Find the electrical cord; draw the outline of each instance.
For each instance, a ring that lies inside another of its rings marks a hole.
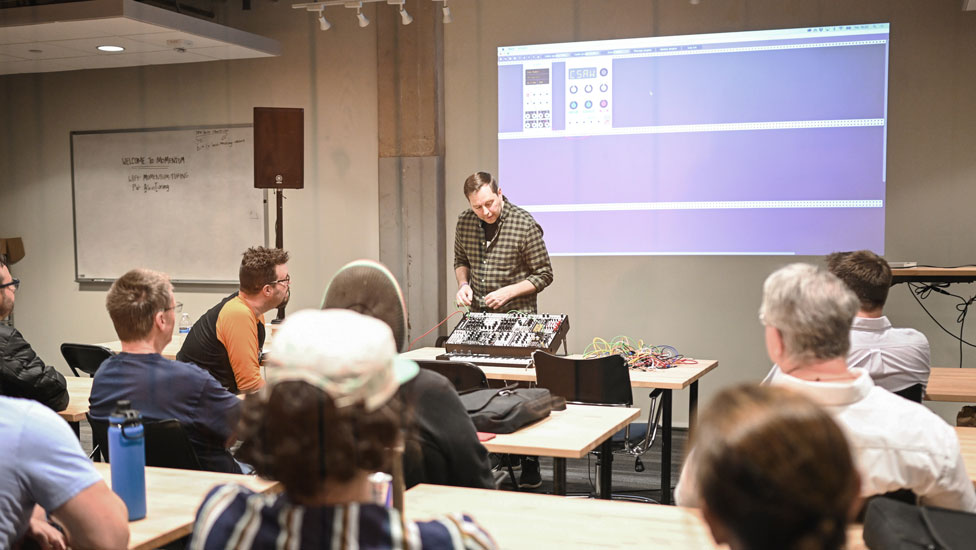
[[[464,313],[464,310],[458,309],[422,335],[411,342],[408,347],[406,351],[410,351],[415,343],[428,335],[446,322],[452,317],[460,313]]]
[[[680,364],[697,364],[696,360],[685,358],[676,348],[667,345],[651,346],[645,345],[643,340],[638,340],[637,345],[632,345],[628,337],[620,335],[608,342],[602,338],[597,337],[588,345],[583,354],[584,358],[597,358],[612,355],[622,355],[631,369],[645,371],[671,368]]]
[[[965,321],[969,308],[976,300],[976,295],[966,299],[961,296],[951,293],[945,290],[949,285],[948,283],[929,283],[925,284],[917,283],[907,283],[910,292],[917,302],[931,319],[945,332],[959,341],[959,368],[963,368],[963,344],[973,347],[976,346],[963,338]],[[935,292],[956,298],[961,302],[956,305],[957,312],[959,311],[956,322],[960,324],[960,327],[958,336],[950,331],[937,320],[925,306],[922,301],[930,296],[932,292]]]

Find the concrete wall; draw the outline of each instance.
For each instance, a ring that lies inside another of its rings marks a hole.
[[[225,6],[228,24],[282,41],[283,56],[270,59],[0,77],[0,236],[24,236],[28,256],[13,270],[25,282],[17,296],[17,324],[43,357],[66,371],[57,349],[62,341],[96,342],[115,338],[103,305],[105,288],[80,288],[74,281],[68,132],[83,130],[250,122],[252,106],[293,106],[306,108],[306,189],[289,192],[285,207],[285,245],[292,252],[293,296],[291,310],[318,306],[327,278],[348,259],[378,256],[377,157],[376,24],[360,30],[349,11],[330,7],[331,31],[320,32],[313,18],[285,3],[258,2],[249,13],[232,3]],[[976,262],[969,207],[976,195],[976,161],[971,131],[976,125],[976,12],[961,12],[959,0],[702,0],[697,6],[683,0],[453,0],[454,23],[445,26],[446,180],[447,277],[450,282],[454,220],[467,205],[460,190],[464,177],[478,169],[497,171],[496,47],[502,45],[873,22],[891,22],[887,239],[887,257],[943,266]],[[579,352],[595,337],[610,338],[622,334],[656,344],[671,344],[690,356],[720,359],[721,367],[702,382],[703,399],[725,384],[759,379],[768,368],[757,314],[762,279],[786,260],[757,257],[555,258],[555,283],[540,296],[540,309],[571,315],[570,351]],[[957,343],[937,329],[902,285],[893,289],[888,312],[896,324],[917,327],[930,337],[935,365],[958,364]],[[196,317],[215,302],[225,290],[177,289],[186,310]],[[956,331],[954,301],[939,297],[927,301],[935,316]],[[677,394],[676,422],[683,422],[684,391]],[[364,9],[369,17],[388,6],[371,4]],[[953,289],[968,296],[973,288],[963,284]],[[453,283],[444,291],[453,301]],[[414,327],[415,337],[428,327]]]

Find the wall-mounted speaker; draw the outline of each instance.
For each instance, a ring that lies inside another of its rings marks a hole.
[[[304,137],[304,110],[300,108],[279,108],[255,107],[253,113],[254,155],[254,187],[261,189],[303,189]]]

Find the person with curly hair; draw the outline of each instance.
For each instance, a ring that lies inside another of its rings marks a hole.
[[[398,358],[391,329],[383,321],[348,310],[329,309],[320,311],[306,310],[290,315],[272,341],[272,363],[267,370],[268,385],[261,391],[247,396],[239,430],[244,440],[238,454],[263,477],[279,481],[285,490],[277,495],[258,494],[238,485],[219,485],[209,493],[199,508],[189,548],[199,550],[220,549],[309,548],[449,549],[477,550],[495,548],[494,540],[468,516],[455,514],[425,522],[405,521],[397,510],[375,502],[369,475],[374,472],[390,472],[395,448],[402,444],[397,406],[391,402],[401,381],[417,374],[415,362]]]

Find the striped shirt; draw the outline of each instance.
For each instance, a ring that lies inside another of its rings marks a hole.
[[[494,540],[467,515],[454,514],[426,522],[401,522],[398,510],[371,504],[352,503],[339,506],[305,507],[291,502],[285,494],[259,494],[237,484],[217,486],[209,492],[198,511],[189,550],[227,550],[272,549],[289,550],[312,549],[353,550],[359,549],[380,550],[483,550],[496,548]]]
[[[553,282],[553,271],[543,237],[543,229],[528,212],[512,204],[503,196],[504,203],[498,221],[499,226],[497,234],[490,242],[485,239],[484,224],[470,208],[466,210],[458,217],[454,249],[454,267],[469,267],[469,283],[473,292],[471,311],[492,311],[485,305],[484,296],[502,287],[528,280],[535,288],[537,292],[515,298],[504,305],[504,311],[516,310],[527,313],[537,313],[537,294]]]

